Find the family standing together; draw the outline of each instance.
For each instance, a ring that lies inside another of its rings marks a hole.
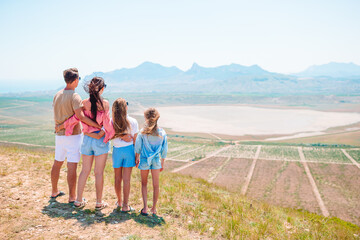
[[[70,68],[63,72],[66,87],[55,94],[53,102],[55,126],[55,158],[51,172],[52,191],[51,198],[56,198],[66,194],[58,189],[58,183],[61,167],[66,157],[67,161],[67,179],[69,190],[69,203],[73,203],[75,207],[81,209],[87,204],[83,194],[88,177],[95,161],[94,173],[95,177],[96,200],[95,209],[100,210],[109,206],[102,200],[104,181],[104,173],[111,140],[113,145],[112,154],[112,163],[114,170],[116,202],[116,207],[123,212],[135,211],[129,204],[130,184],[132,168],[136,166],[140,169],[142,188],[143,207],[140,212],[143,215],[148,215],[149,210],[147,204],[147,181],[150,169],[153,183],[153,205],[150,212],[156,215],[157,211],[156,206],[159,195],[159,174],[163,169],[167,151],[167,136],[164,130],[158,126],[157,122],[160,116],[159,112],[154,108],[147,109],[144,113],[145,122],[143,127],[140,131],[137,120],[127,115],[128,103],[124,98],[117,98],[111,107],[112,117],[110,117],[110,109],[109,102],[101,97],[106,85],[103,78],[94,76],[84,87],[90,98],[82,100],[79,94],[75,93],[75,88],[79,85],[80,78],[77,68]],[[77,165],[82,157],[82,169],[77,180]]]

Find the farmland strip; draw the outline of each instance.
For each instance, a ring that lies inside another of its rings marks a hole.
[[[209,178],[208,182],[213,182],[214,180],[217,176],[228,163],[231,159],[231,157],[227,157],[229,158],[225,160],[223,164],[222,164],[216,169],[210,173],[211,177]]]
[[[55,146],[51,146],[41,145],[33,144],[18,142],[1,141],[0,141],[0,143],[14,144],[21,145],[29,146],[40,147],[49,148],[53,148],[54,150]]]
[[[320,163],[327,164],[344,165],[353,165],[353,163],[349,162],[333,162],[317,161],[312,161],[306,160],[307,163]],[[293,162],[301,162],[301,160],[290,160],[274,159],[268,159],[258,158],[259,160],[270,161],[276,161]],[[221,155],[217,155],[217,157],[227,157],[229,156]],[[244,158],[244,157],[241,159],[251,159],[249,158]]]
[[[360,164],[355,161],[346,151],[345,149],[341,149],[341,150],[348,159],[352,161],[352,163],[358,167],[360,170]]]
[[[166,161],[170,161],[183,162],[189,162],[191,159],[182,160],[170,158],[167,158]]]
[[[175,159],[175,158],[183,155],[197,150],[205,147],[205,145],[203,145],[199,147],[188,151],[177,155],[171,158]]]
[[[314,180],[312,176],[306,161],[304,154],[302,150],[302,147],[298,147],[298,150],[300,158],[305,169],[305,171],[309,180],[318,203],[323,215],[326,217],[330,216],[329,215],[329,213],[322,199],[318,189]]]
[[[260,154],[261,149],[261,145],[259,145],[251,166],[248,174],[246,178],[246,180],[241,192],[242,195],[245,195],[246,193],[250,182],[254,171],[257,160]]]
[[[197,161],[194,161],[188,164],[173,170],[172,172],[178,172],[186,168],[203,161],[208,159],[225,150],[226,150],[232,146],[230,145],[227,146],[222,148],[212,153],[204,158]]]

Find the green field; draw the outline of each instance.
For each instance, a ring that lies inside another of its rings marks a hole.
[[[217,156],[227,157],[238,158],[254,158],[256,151],[258,146],[254,145],[235,145],[225,151],[220,152]]]
[[[347,150],[347,153],[356,161],[360,163],[360,150]]]
[[[324,163],[329,162],[347,163],[351,163],[351,161],[344,155],[340,149],[334,148],[335,149],[327,148],[308,147],[304,147],[303,150],[304,155],[307,161],[324,162]]]

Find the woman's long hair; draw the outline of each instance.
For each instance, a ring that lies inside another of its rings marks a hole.
[[[160,115],[158,111],[154,108],[148,108],[144,113],[145,120],[145,124],[143,129],[142,132],[144,134],[159,136],[157,122],[160,117]]]
[[[97,112],[100,104],[101,107],[101,110],[104,110],[103,102],[101,97],[99,93],[103,87],[104,88],[106,86],[103,78],[99,77],[93,77],[90,82],[85,85],[84,88],[87,93],[89,93],[90,97],[91,106],[92,120],[96,122]]]
[[[112,106],[112,115],[113,125],[115,132],[115,134],[113,138],[117,138],[130,133],[129,131],[131,131],[131,127],[130,123],[127,118],[127,103],[124,98],[119,98],[114,101],[114,102]]]

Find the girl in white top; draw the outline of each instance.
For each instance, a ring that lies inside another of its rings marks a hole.
[[[112,152],[113,165],[115,176],[115,191],[118,199],[116,204],[119,209],[123,212],[133,211],[134,209],[130,206],[128,204],[130,189],[130,180],[131,176],[132,168],[136,166],[135,161],[135,155],[134,146],[139,129],[137,120],[127,115],[127,107],[128,103],[123,98],[117,98],[113,104],[112,108],[113,118],[112,116],[113,125],[115,132],[113,143],[113,154]],[[130,135],[134,141],[127,142],[122,139],[125,135]],[[121,182],[123,182],[123,203],[121,196]]]

